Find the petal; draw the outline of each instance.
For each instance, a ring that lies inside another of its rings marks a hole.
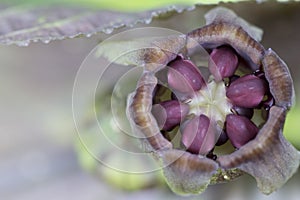
[[[243,58],[247,61],[252,70],[257,70],[261,64],[261,59],[264,53],[264,47],[259,43],[252,38],[244,29],[237,25],[229,23],[219,22],[221,23],[213,23],[209,25],[204,26],[200,28],[190,32],[187,35],[187,48],[189,53],[192,54],[200,45],[205,48],[211,49],[223,45],[229,45]]]
[[[275,105],[281,106],[286,108],[289,109],[293,104],[295,100],[295,94],[293,85],[293,81],[290,74],[289,70],[287,66],[272,49],[268,49],[265,53],[262,63],[264,68],[266,79],[268,80],[271,92],[275,100]]]
[[[146,152],[150,152],[161,149],[169,149],[174,146],[162,135],[155,119],[151,113],[152,106],[153,92],[157,83],[157,79],[153,73],[144,72],[138,82],[136,90],[128,96],[127,103],[126,114],[128,118],[133,131],[142,141],[142,146]]]
[[[281,187],[297,170],[299,166],[300,154],[282,135],[282,130],[286,114],[286,109],[274,105],[270,110],[269,119],[259,132],[256,138],[240,148],[240,149],[229,155],[220,156],[217,160],[224,169],[237,168],[246,172],[255,177],[259,188],[264,194],[269,194]]]
[[[262,29],[259,28],[253,25],[248,23],[248,22],[236,15],[236,13],[231,10],[230,9],[219,6],[211,10],[205,14],[206,24],[210,24],[214,23],[223,22],[231,24],[234,24],[241,27],[253,38],[257,41],[261,41],[263,33]]]
[[[166,180],[172,191],[178,194],[183,195],[198,194],[204,191],[207,187],[213,175],[217,172],[218,164],[214,161],[210,159],[198,155],[194,155],[190,153],[183,151],[174,149],[172,150],[161,151],[157,153],[160,158]]]

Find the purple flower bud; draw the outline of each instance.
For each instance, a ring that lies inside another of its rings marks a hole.
[[[262,100],[266,91],[266,84],[263,80],[259,78],[254,75],[246,75],[236,80],[227,88],[226,95],[232,102],[234,105],[247,108],[252,108],[258,106]]]
[[[254,139],[257,134],[259,129],[258,128],[252,121],[245,117],[232,114],[228,114],[226,118],[226,131],[229,138],[233,146],[237,148],[239,148],[250,141],[250,140]]]
[[[199,115],[201,116],[196,116],[186,123],[183,128],[182,135],[182,142],[189,152],[196,154],[206,155],[208,153],[214,148],[215,142],[215,133],[210,131],[210,120],[207,116],[203,115]]]
[[[188,60],[179,59],[174,61],[169,64],[170,68],[169,68],[167,77],[168,79],[168,83],[171,88],[177,91],[184,93],[190,93],[194,91],[198,91],[205,83],[205,82],[200,71],[199,70],[192,62]]]
[[[236,70],[238,66],[238,58],[233,49],[229,47],[224,46],[224,47],[214,49],[210,55],[210,58],[208,63],[208,67],[210,71],[214,77],[216,81],[220,81],[224,78],[232,76]]]
[[[170,101],[165,101],[158,104],[153,105],[152,109],[152,113],[155,118],[156,118],[159,128],[166,131],[172,130],[175,126],[179,125],[181,121],[187,114],[189,110],[189,106],[185,104],[180,104],[178,101],[174,100],[168,100]]]

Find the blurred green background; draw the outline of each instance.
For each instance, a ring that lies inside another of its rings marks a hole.
[[[217,0],[201,0],[203,1],[195,0],[147,0],[143,1],[135,0],[120,1],[116,0],[2,0],[2,2],[12,4],[20,3],[23,4],[30,4],[37,5],[54,4],[58,3],[61,4],[74,5],[88,7],[93,8],[97,8],[113,10],[124,11],[139,11],[151,9],[159,8],[163,6],[168,6],[173,4],[188,5],[193,5],[197,3],[206,4],[215,4],[221,1]],[[221,2],[235,2],[240,0],[224,0]]]
[[[74,80],[81,63],[91,50],[102,40],[109,36],[99,34],[88,38],[82,37],[50,42],[49,44],[33,43],[27,47],[7,46],[0,46],[0,89],[1,93],[0,106],[0,137],[0,199],[16,200],[55,199],[61,200],[132,199],[180,199],[184,198],[173,195],[162,182],[159,175],[154,178],[145,177],[119,176],[115,178],[117,174],[104,168],[91,157],[80,144],[77,137],[72,116],[72,92]],[[257,5],[253,3],[225,4],[243,18],[264,29],[263,45],[274,49],[290,67],[295,83],[297,102],[296,106],[289,112],[284,132],[288,140],[300,149],[299,119],[300,115],[300,82],[299,55],[300,7],[299,3],[281,4],[271,2]],[[284,187],[277,192],[269,196],[265,196],[259,193],[252,178],[247,176],[229,184],[210,186],[206,192],[199,197],[193,197],[187,199],[281,199],[285,198],[298,199],[299,195],[299,184],[300,176],[298,172]],[[153,1],[149,0],[139,1],[111,1],[81,0],[45,1],[31,0],[23,1],[13,0],[11,1],[0,1],[0,5],[9,4],[22,7],[23,4],[39,5],[61,3],[65,6],[81,6],[96,9],[110,9],[128,12],[137,12],[147,9],[153,9],[176,3],[187,5],[191,5],[198,1],[167,0]],[[211,6],[202,6],[193,11],[177,14],[170,18],[156,19],[149,25],[138,24],[137,27],[150,26],[170,28],[184,33],[198,27],[203,21],[203,15]],[[130,186],[134,181],[141,181],[131,187],[136,187],[142,185],[143,181],[151,183],[146,188],[135,192],[117,189],[108,183]],[[82,109],[88,111],[92,100],[82,97]],[[93,124],[86,127],[88,131],[93,132]],[[82,167],[93,172],[93,176],[83,170]],[[201,1],[206,4],[217,1]]]

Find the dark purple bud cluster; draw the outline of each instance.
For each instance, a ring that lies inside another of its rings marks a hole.
[[[167,73],[167,84],[171,92],[170,99],[159,102],[153,105],[152,110],[153,115],[156,119],[159,126],[163,131],[171,131],[178,126],[181,133],[181,142],[185,149],[193,154],[210,155],[216,146],[220,146],[224,144],[229,140],[235,148],[240,148],[251,140],[255,138],[259,130],[258,125],[253,122],[254,110],[267,110],[273,105],[273,98],[269,91],[263,72],[258,73],[244,74],[239,69],[239,56],[232,48],[225,46],[212,49],[208,63],[208,69],[211,76],[206,80],[197,66],[189,60],[179,56],[174,60],[169,63]],[[179,94],[179,99],[175,96]]]

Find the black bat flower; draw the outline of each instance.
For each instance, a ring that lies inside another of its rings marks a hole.
[[[269,194],[279,188],[295,173],[299,166],[300,154],[284,137],[282,133],[286,115],[293,103],[294,93],[293,83],[287,66],[272,49],[265,49],[259,42],[261,38],[261,32],[236,16],[233,12],[223,8],[217,8],[206,14],[207,25],[182,36],[169,37],[154,43],[155,48],[142,50],[139,57],[143,60],[144,71],[139,81],[135,92],[129,95],[127,109],[127,113],[134,131],[144,137],[145,151],[150,152],[161,164],[167,181],[172,190],[179,194],[196,194],[202,192],[210,184],[230,181],[246,173],[252,175],[257,181],[259,189],[265,194]],[[203,47],[209,54],[206,68],[200,66],[193,58]],[[179,142],[174,140],[175,136],[179,134]]]

